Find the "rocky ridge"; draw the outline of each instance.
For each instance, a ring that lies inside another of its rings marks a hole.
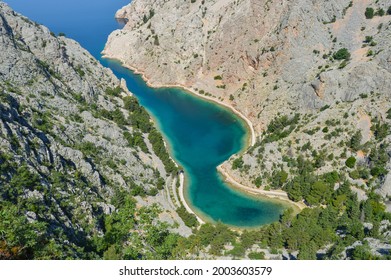
[[[96,258],[106,250],[104,246],[97,250],[92,243],[106,239],[109,224],[107,220],[119,213],[126,203],[134,204],[133,196],[139,200],[130,210],[134,211],[145,204],[144,199],[151,205],[156,202],[165,210],[160,218],[171,224],[176,224],[178,228],[173,230],[189,236],[190,231],[167,201],[165,188],[171,187],[174,164],[169,158],[166,150],[157,154],[156,147],[164,146],[162,138],[153,126],[151,119],[128,90],[124,82],[117,79],[110,70],[105,68],[75,41],[62,36],[57,36],[44,27],[15,12],[5,4],[0,1],[0,195],[1,229],[5,225],[6,231],[0,241],[0,258]],[[12,222],[15,228],[6,225],[8,219],[20,218]],[[23,226],[35,228],[30,234]]]

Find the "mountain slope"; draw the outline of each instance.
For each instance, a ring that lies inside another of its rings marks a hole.
[[[120,60],[126,66],[140,71],[152,86],[181,85],[200,95],[219,101],[240,111],[254,126],[256,142],[245,154],[234,156],[220,167],[231,179],[243,185],[264,190],[283,190],[291,200],[303,203],[309,208],[285,225],[271,225],[268,229],[274,237],[269,239],[271,248],[286,248],[300,251],[299,258],[346,258],[359,245],[352,240],[381,237],[389,245],[388,225],[391,208],[391,161],[390,136],[391,114],[391,51],[389,47],[391,35],[391,1],[353,1],[217,0],[207,1],[135,0],[117,12],[116,17],[127,21],[126,26],[110,35],[104,51],[105,56]],[[331,233],[325,239],[312,242],[317,235],[300,232],[295,227],[316,229]],[[334,224],[327,227],[320,217],[333,217]],[[368,241],[374,253],[375,242]],[[306,238],[297,240],[302,235]],[[364,254],[357,258],[369,256]]]
[[[30,258],[99,258],[106,254],[113,253],[113,246],[118,249],[136,222],[141,228],[144,222],[152,226],[151,221],[158,217],[160,212],[154,205],[151,209],[142,207],[134,198],[135,196],[141,204],[143,196],[151,202],[166,202],[165,194],[161,190],[172,181],[171,173],[175,174],[176,166],[169,157],[160,134],[155,128],[149,116],[127,89],[125,84],[117,79],[110,70],[103,67],[85,50],[76,42],[63,36],[56,36],[45,27],[37,24],[11,10],[6,4],[0,2],[0,214],[0,259]],[[174,208],[167,208],[163,218],[172,224],[176,220],[184,234],[189,234],[189,230],[178,217]],[[136,216],[138,211],[151,211],[148,221],[140,221]],[[154,230],[167,232],[167,226],[158,221]]]
[[[220,0],[212,1],[193,1],[182,4],[175,1],[135,1],[117,12],[117,17],[126,19],[127,23],[125,27],[112,33],[105,47],[104,54],[118,59],[128,66],[141,71],[152,85],[180,84],[199,94],[208,96],[238,109],[253,123],[258,142],[262,142],[265,132],[272,121],[284,116],[292,118],[299,113],[299,119],[294,123],[300,127],[293,129],[278,152],[273,155],[269,153],[262,155],[258,151],[245,155],[246,172],[238,174],[227,163],[223,166],[236,180],[246,185],[254,185],[254,180],[266,171],[272,174],[273,164],[284,164],[282,157],[290,149],[290,157],[295,157],[300,153],[293,152],[310,140],[313,150],[326,150],[345,155],[341,159],[337,158],[318,172],[332,171],[332,163],[343,169],[343,163],[350,154],[343,153],[344,146],[337,143],[346,142],[358,131],[362,134],[361,145],[372,139],[370,131],[372,122],[389,123],[386,112],[390,109],[391,87],[390,51],[389,46],[391,16],[388,12],[391,1],[328,1],[324,2],[304,0],[298,1],[255,1],[251,0],[233,1]],[[339,119],[345,121],[332,136],[316,135],[304,133],[334,123]],[[373,15],[365,15],[368,8],[373,8]],[[368,153],[364,153],[363,160],[368,160]],[[262,162],[261,169],[258,161],[261,156]],[[385,186],[386,190],[389,195],[389,186]],[[386,138],[389,143],[389,130]]]

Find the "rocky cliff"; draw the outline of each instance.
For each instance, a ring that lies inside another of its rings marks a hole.
[[[116,17],[126,19],[127,23],[125,27],[112,33],[103,54],[119,59],[126,65],[144,73],[146,79],[153,85],[177,84],[189,88],[196,93],[210,97],[242,112],[253,124],[257,138],[261,142],[272,120],[285,116],[292,119],[298,113],[297,127],[289,131],[283,141],[269,141],[265,153],[255,148],[244,156],[245,172],[236,172],[228,163],[223,166],[238,181],[252,186],[256,178],[273,172],[273,166],[280,164],[284,165],[283,156],[296,157],[301,154],[300,147],[309,141],[312,150],[332,152],[345,155],[329,161],[318,172],[331,171],[333,163],[342,169],[345,158],[356,152],[343,153],[344,146],[337,143],[348,141],[357,130],[362,134],[361,145],[373,139],[373,121],[390,124],[386,113],[390,107],[391,89],[390,48],[391,18],[390,11],[391,1],[309,1],[242,0],[188,1],[184,2],[136,0],[116,13]],[[326,136],[327,132],[316,133],[319,129],[330,125],[339,131]],[[389,180],[382,180],[381,185],[387,189],[384,193],[389,194]],[[360,156],[362,161],[368,161],[367,152]],[[261,185],[269,184],[267,179]],[[337,119],[341,124],[334,124]],[[313,134],[304,133],[312,130]]]
[[[220,167],[229,179],[256,189],[285,191],[290,199],[308,206],[294,221],[267,227],[275,237],[269,245],[273,248],[300,249],[299,257],[349,258],[353,247],[346,247],[352,240],[370,236],[382,237],[388,245],[390,241],[387,230],[390,218],[391,204],[390,156],[391,94],[391,1],[361,0],[325,1],[303,0],[296,1],[278,0],[193,0],[189,1],[161,0],[135,0],[117,12],[116,17],[127,21],[126,26],[110,35],[103,55],[120,60],[126,66],[140,71],[152,86],[181,85],[194,93],[233,107],[244,115],[254,127],[256,141],[245,153],[234,156]],[[324,240],[319,243],[330,246],[321,253],[309,235],[316,224],[323,233],[330,229],[338,242]],[[373,253],[378,254],[369,238],[356,249],[367,251],[369,242]],[[323,216],[337,222],[330,228],[321,221]],[[291,243],[289,236],[306,236],[303,240]],[[357,251],[358,258],[370,257]],[[362,234],[352,233],[357,226]],[[311,224],[311,216],[318,220]]]
[[[147,203],[160,202],[165,209],[160,218],[173,224],[175,220],[183,234],[189,234],[189,230],[178,217],[174,208],[169,205],[163,190],[172,181],[170,174],[175,171],[175,165],[169,157],[160,134],[156,131],[149,116],[127,89],[125,84],[117,79],[110,70],[105,68],[76,42],[63,36],[57,36],[44,27],[14,12],[5,4],[0,2],[0,218],[0,258],[99,258],[113,244],[121,246],[121,238],[129,233],[128,224],[137,222],[133,219],[136,209]],[[156,217],[160,213],[156,210],[149,218]],[[120,219],[123,210],[124,220]]]
[[[117,17],[124,18],[128,25],[110,36],[104,53],[144,72],[153,85],[178,84],[191,88],[194,92],[235,107],[254,123],[257,142],[245,153],[232,159],[222,167],[237,181],[254,188],[283,189],[292,200],[307,204],[307,208],[297,215],[287,210],[278,222],[253,231],[234,232],[221,224],[200,226],[188,239],[172,233],[173,229],[161,220],[178,221],[179,231],[187,235],[191,233],[173,211],[178,196],[175,179],[171,182],[169,174],[175,172],[175,166],[164,148],[164,144],[145,111],[118,80],[74,41],[60,36],[14,12],[4,4],[0,6],[0,259],[29,258],[82,258],[133,259],[228,258],[371,259],[390,258],[391,217],[387,210],[390,191],[390,92],[389,65],[390,1],[225,1],[167,1],[136,0],[116,13]],[[181,207],[178,212],[193,228],[198,222]],[[161,202],[166,212],[150,206],[153,201]]]

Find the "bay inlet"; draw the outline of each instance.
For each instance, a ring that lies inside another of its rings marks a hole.
[[[48,27],[55,33],[64,32],[67,36],[76,40],[93,55],[105,66],[110,68],[118,77],[126,80],[129,89],[154,118],[169,147],[171,155],[178,164],[184,168],[186,177],[184,192],[185,199],[194,212],[204,220],[222,223],[236,227],[255,227],[276,221],[285,208],[281,203],[274,201],[253,196],[231,187],[227,184],[221,174],[217,171],[217,167],[231,156],[244,150],[248,144],[249,132],[245,121],[228,109],[210,101],[205,100],[179,88],[153,88],[148,86],[141,76],[126,68],[116,61],[102,58],[100,53],[110,32],[121,27],[113,18],[115,11],[123,5],[128,4],[129,0],[106,1],[102,0],[71,1],[61,2],[61,10],[49,0],[39,0],[29,4],[11,0],[6,2],[17,11]]]

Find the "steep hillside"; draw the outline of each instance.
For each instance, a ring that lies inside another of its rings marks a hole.
[[[390,51],[389,47],[391,28],[390,1],[260,1],[245,0],[241,1],[189,1],[185,4],[174,1],[136,1],[118,11],[116,16],[128,20],[125,28],[112,33],[105,48],[104,54],[118,59],[128,66],[141,71],[152,85],[179,84],[236,108],[253,123],[259,146],[272,120],[277,121],[282,117],[293,119],[296,114],[295,127],[289,130],[283,143],[268,145],[267,150],[279,149],[275,154],[261,152],[254,147],[245,157],[246,172],[239,174],[231,169],[227,164],[223,166],[236,180],[246,185],[254,185],[254,180],[264,172],[273,173],[272,165],[284,164],[283,156],[296,157],[301,153],[299,148],[310,140],[311,148],[321,153],[325,151],[333,152],[336,158],[317,172],[324,173],[331,170],[334,163],[339,170],[344,166],[343,161],[356,151],[343,152],[345,146],[337,143],[346,142],[358,131],[362,133],[361,145],[374,139],[370,131],[375,129],[372,123],[389,124],[386,115],[390,107],[391,90]],[[321,128],[332,125],[337,131],[324,132],[316,133]],[[360,154],[362,161],[368,160],[368,151]],[[386,190],[380,192],[385,195],[389,194],[389,187],[385,185]],[[281,122],[282,127],[290,122]],[[389,139],[389,130],[384,137]]]
[[[6,4],[0,2],[0,233],[0,259],[15,258],[100,258],[104,254],[112,255],[119,248],[127,248],[122,245],[135,223],[140,227],[152,226],[152,221],[159,215],[162,220],[177,224],[182,234],[189,235],[190,231],[179,218],[173,207],[169,207],[164,188],[171,185],[172,179],[171,174],[176,174],[176,166],[169,157],[160,134],[155,128],[149,116],[127,89],[125,84],[117,79],[109,69],[104,68],[85,50],[75,41],[51,33],[46,27],[37,24],[11,10]],[[164,214],[156,207],[145,208],[143,198],[151,206],[153,202],[160,202],[160,208],[165,208]],[[163,222],[157,222],[153,230],[167,232],[167,226]],[[146,221],[141,221],[139,215],[150,212]]]
[[[254,126],[256,141],[243,155],[235,156],[220,167],[230,180],[248,187],[265,190],[283,190],[290,199],[306,204],[309,208],[292,223],[284,224],[296,239],[292,243],[281,225],[269,228],[277,236],[271,247],[298,250],[307,258],[323,246],[328,246],[327,257],[338,258],[346,256],[355,240],[382,236],[389,245],[389,213],[391,209],[391,163],[390,159],[391,91],[391,1],[351,1],[219,0],[209,1],[135,0],[117,12],[116,17],[127,21],[126,26],[110,35],[103,54],[118,59],[126,66],[140,71],[152,86],[181,85],[196,93],[233,107],[241,112]],[[321,241],[314,241],[315,235],[293,230],[292,227],[315,228],[315,224],[323,231],[327,228],[332,234]],[[320,219],[327,216],[336,222],[328,228]],[[304,240],[297,241],[296,235],[305,234]]]

